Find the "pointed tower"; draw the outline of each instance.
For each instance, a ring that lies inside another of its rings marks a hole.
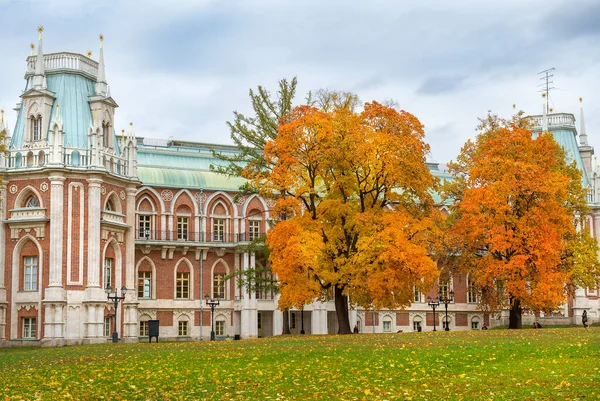
[[[39,34],[38,45],[38,52],[36,60],[35,68],[34,81],[34,89],[40,90],[46,88],[45,76],[44,61],[43,49],[42,42],[42,37],[43,27],[39,25],[38,30]]]
[[[102,34],[99,36],[100,42],[100,49],[99,54],[98,69],[97,82],[95,86],[96,91],[96,95],[101,96],[107,97],[108,93],[108,86],[106,80],[104,59],[103,52],[103,40],[104,38]]]
[[[580,112],[580,120],[579,143],[579,151],[583,160],[584,166],[587,173],[589,177],[591,177],[593,168],[592,163],[594,152],[594,148],[589,145],[585,126],[584,114],[583,107],[582,99],[580,96],[579,100],[581,105]]]
[[[547,105],[546,92],[542,94],[543,101],[543,105],[542,124],[542,132],[548,132],[548,124],[547,109]]]

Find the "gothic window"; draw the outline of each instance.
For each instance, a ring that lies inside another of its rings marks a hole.
[[[421,327],[422,322],[421,318],[418,316],[413,319],[413,330],[416,332],[420,332],[422,329],[422,325]]]
[[[387,320],[387,319],[383,321],[383,332],[391,332],[391,320]]]
[[[216,273],[215,275],[214,273],[213,284],[213,298],[216,298],[225,299],[225,274],[223,273]]]
[[[143,298],[147,299],[151,298],[152,294],[152,272],[138,272],[138,298]]]
[[[139,219],[138,227],[139,229],[138,234],[139,232],[139,238],[142,239],[151,239],[151,216],[149,215],[139,215],[138,219]]]
[[[32,137],[33,141],[40,141],[42,138],[42,117],[40,116],[35,117],[31,116],[31,121]]]
[[[213,240],[216,241],[224,241],[225,227],[225,219],[219,218],[215,218],[213,221]]]
[[[477,291],[475,283],[470,277],[467,282],[468,284],[467,289],[467,293],[468,303],[477,303]]]
[[[148,320],[144,321],[140,321],[139,328],[139,336],[142,337],[147,337],[149,332],[149,324]]]
[[[215,335],[218,336],[224,336],[225,334],[225,320],[222,320],[222,318],[218,318],[220,319],[215,322]]]
[[[115,207],[112,199],[108,199],[105,205],[105,211],[115,211]]]
[[[23,291],[37,291],[38,266],[38,256],[26,256],[24,259],[24,280]]]
[[[38,208],[40,207],[38,199],[34,196],[33,195],[28,197],[25,203],[25,208]]]
[[[112,273],[113,259],[111,258],[105,258],[104,265],[104,287],[112,287],[113,283],[112,282]]]
[[[416,286],[413,287],[414,295],[414,302],[422,302],[422,297],[421,293]]]
[[[180,240],[187,240],[188,238],[188,217],[177,217],[177,239]]]
[[[187,272],[178,272],[176,276],[176,299],[189,299],[190,292],[189,290],[190,278],[190,274]]]
[[[24,317],[22,320],[23,324],[22,333],[22,337],[27,339],[31,339],[36,338],[36,318],[34,317]]]
[[[250,220],[249,223],[249,240],[252,241],[256,239],[260,236],[260,221],[258,220]]]
[[[479,325],[480,321],[478,317],[473,317],[471,321],[471,329],[476,330],[480,329],[479,328]]]
[[[110,331],[111,321],[111,317],[107,316],[105,317],[104,318],[104,324],[103,328],[104,334],[105,337],[109,337],[111,336]]]
[[[444,298],[450,298],[450,291],[454,291],[452,289],[452,281],[450,280],[444,280],[440,279],[438,286],[438,293]]]

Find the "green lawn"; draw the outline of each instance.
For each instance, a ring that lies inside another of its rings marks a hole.
[[[373,335],[282,337],[254,340],[217,342],[79,346],[56,349],[0,349],[0,400],[38,399],[43,400],[200,400],[204,399],[267,400],[562,400],[600,400],[600,327],[510,331],[428,332]]]

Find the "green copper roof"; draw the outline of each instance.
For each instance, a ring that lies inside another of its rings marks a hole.
[[[64,72],[59,73],[46,73],[47,89],[53,93],[56,99],[52,105],[51,120],[56,117],[56,104],[60,105],[59,114],[63,122],[65,135],[64,146],[79,148],[88,148],[88,130],[92,122],[92,114],[89,103],[89,97],[95,95],[95,82],[83,75]],[[27,118],[22,105],[11,141],[11,146],[18,148],[22,147],[24,134],[24,123]],[[33,87],[33,76],[27,79],[26,91]],[[45,128],[45,138],[48,140],[50,121]],[[114,140],[115,147],[119,141]]]

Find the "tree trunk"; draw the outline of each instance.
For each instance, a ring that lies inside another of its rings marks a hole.
[[[291,334],[290,330],[289,317],[289,310],[284,310],[283,313],[283,328],[282,335]]]
[[[520,304],[520,300],[516,299],[512,299],[509,318],[509,329],[522,329],[522,310]]]
[[[339,330],[338,334],[352,334],[349,321],[348,310],[348,297],[342,294],[342,290],[338,286],[334,286],[334,299]]]

